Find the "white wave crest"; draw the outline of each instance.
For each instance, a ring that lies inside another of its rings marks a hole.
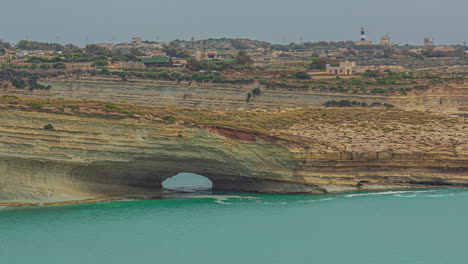
[[[435,190],[415,191],[414,190],[410,191],[387,191],[381,192],[365,193],[361,193],[344,195],[344,197],[348,198],[366,196],[372,196],[391,195],[402,195],[406,194],[413,195],[417,195],[423,193],[427,193],[436,191]]]
[[[225,201],[227,201],[231,199],[245,199],[249,200],[260,199],[259,197],[246,196],[228,195],[222,195],[224,196],[216,195],[195,195],[191,196],[184,196],[187,198],[209,199],[213,199],[215,203],[222,204],[233,204]]]
[[[333,200],[335,198],[325,198],[321,199],[317,199],[305,200],[299,201],[297,202],[304,203],[311,203],[325,201]]]
[[[442,197],[453,196],[456,194],[435,194],[431,195],[425,195],[425,197]]]

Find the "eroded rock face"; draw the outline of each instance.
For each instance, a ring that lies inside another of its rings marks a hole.
[[[468,186],[468,157],[464,143],[455,147],[456,152],[444,151],[439,153],[430,148],[401,151],[392,151],[392,144],[377,151],[363,145],[361,149],[354,145],[351,151],[338,145],[332,145],[326,141],[334,139],[332,135],[319,137],[322,128],[299,126],[288,130],[272,132],[268,135],[259,132],[220,126],[174,124],[123,117],[109,118],[5,109],[0,109],[0,202],[52,202],[147,194],[157,194],[161,189],[162,181],[181,172],[190,172],[206,176],[212,181],[214,190],[265,192],[270,193],[317,193],[358,190],[444,186]],[[43,129],[44,125],[52,123],[55,130]],[[337,131],[323,130],[333,134],[342,128],[339,124]],[[462,134],[457,136],[461,142],[465,139]],[[306,134],[314,129],[316,133]]]
[[[437,86],[425,91],[419,91],[406,96],[335,93],[293,89],[268,89],[262,86],[262,95],[256,98],[254,103],[246,104],[246,93],[257,85],[212,84],[182,83],[136,79],[126,82],[122,82],[114,78],[88,77],[77,80],[66,80],[52,79],[47,81],[53,88],[49,91],[36,91],[32,93],[27,90],[14,90],[0,91],[0,94],[12,94],[45,98],[94,99],[105,101],[118,102],[123,101],[143,105],[164,106],[175,106],[199,108],[213,108],[217,109],[254,107],[258,108],[285,107],[300,107],[321,106],[326,102],[332,100],[344,100],[364,102],[370,105],[376,102],[392,104],[400,108],[411,109],[432,108],[436,107],[455,108],[466,105],[468,101],[468,84],[453,84],[445,86]]]

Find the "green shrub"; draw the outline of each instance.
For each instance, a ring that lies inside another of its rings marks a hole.
[[[429,86],[427,85],[419,85],[412,87],[417,90],[424,90],[429,89]]]
[[[110,102],[106,102],[105,104],[105,108],[116,110],[120,110],[122,108],[118,107],[115,103]]]
[[[251,92],[254,98],[257,96],[260,96],[262,92],[260,88],[258,87],[257,87],[253,89],[252,90]]]
[[[77,105],[71,105],[69,106],[71,110],[78,110],[81,108]]]
[[[361,107],[367,107],[368,105],[367,103],[363,102],[354,101],[344,100],[337,101],[331,100],[333,101],[328,101],[324,103],[324,106],[329,107],[352,107],[356,106]]]
[[[22,79],[16,78],[12,78],[11,81],[12,85],[19,89],[24,89],[26,86],[26,82]]]
[[[43,127],[45,130],[54,130],[54,126],[52,124],[48,124]]]
[[[31,102],[26,105],[28,105],[35,109],[40,109],[44,106],[42,105],[37,103]]]
[[[97,67],[104,67],[108,65],[108,60],[106,59],[103,59],[99,60],[94,61],[93,65],[92,63],[92,66]]]
[[[164,116],[162,119],[167,122],[171,123],[175,123],[177,120],[175,117],[171,116]]]
[[[297,72],[293,74],[296,79],[311,79],[311,77],[305,72]]]
[[[52,67],[55,69],[65,69],[66,67],[66,65],[62,62],[55,62],[57,63],[53,63]]]
[[[20,97],[13,95],[3,95],[2,98],[12,98],[17,99]]]
[[[246,102],[249,103],[252,97],[252,93],[251,92],[247,93],[247,95]]]
[[[382,94],[390,92],[388,91],[390,90],[383,88],[375,88],[370,92],[375,93]]]

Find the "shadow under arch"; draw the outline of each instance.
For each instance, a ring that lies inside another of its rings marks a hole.
[[[170,190],[186,192],[207,191],[212,190],[213,186],[213,182],[208,178],[204,176],[198,174],[183,172],[176,175],[166,179],[162,183],[163,189]]]

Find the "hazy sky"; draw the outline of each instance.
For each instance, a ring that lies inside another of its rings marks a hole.
[[[129,41],[134,34],[148,40],[157,40],[190,39],[192,35],[197,39],[227,37],[238,37],[264,40],[276,43],[304,41],[318,41],[359,40],[360,26],[365,25],[369,40],[378,41],[382,35],[388,32],[394,41],[400,44],[421,44],[424,36],[433,37],[437,44],[461,44],[468,39],[467,0],[335,0],[327,1],[305,0],[179,0],[74,0],[0,0],[1,11],[0,20],[0,39],[13,42],[23,39],[65,43],[73,43],[83,45],[87,42],[114,42]]]

